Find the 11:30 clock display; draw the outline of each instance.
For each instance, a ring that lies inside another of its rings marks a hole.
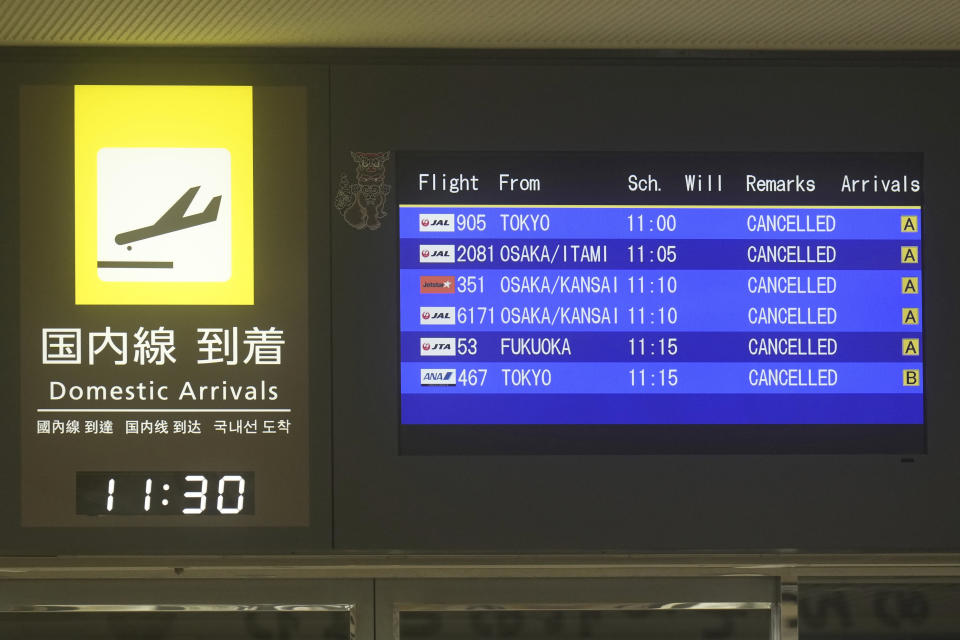
[[[166,471],[150,472],[122,472],[98,471],[94,472],[77,472],[76,477],[76,514],[81,515],[140,515],[219,516],[252,515],[254,511],[254,472],[197,471],[177,472]]]

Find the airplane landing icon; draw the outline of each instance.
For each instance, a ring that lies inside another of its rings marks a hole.
[[[151,225],[120,233],[115,236],[115,242],[119,245],[124,245],[213,222],[217,220],[222,196],[213,197],[202,212],[186,216],[187,209],[199,191],[200,186],[195,186],[188,189],[156,222]]]
[[[97,152],[96,261],[98,282],[226,282],[231,279],[234,234],[233,187],[231,180],[231,155],[225,148],[104,147]]]

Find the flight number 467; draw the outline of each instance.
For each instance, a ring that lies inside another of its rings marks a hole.
[[[462,386],[480,387],[484,386],[485,380],[487,376],[487,369],[464,369],[460,371],[458,378],[458,383]]]

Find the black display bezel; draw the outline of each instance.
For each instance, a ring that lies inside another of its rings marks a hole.
[[[758,424],[720,422],[712,424],[524,424],[428,424],[404,423],[401,416],[400,357],[398,353],[397,364],[399,455],[617,455],[848,454],[921,455],[926,453],[926,401],[922,423],[882,424],[831,423],[802,425],[777,422]],[[859,160],[855,152],[822,154],[812,153],[646,153],[642,154],[577,152],[568,154],[545,151],[516,153],[479,150],[465,159],[473,169],[488,170],[499,160],[508,162],[539,157],[546,167],[551,156],[574,156],[589,164],[583,170],[598,182],[603,181],[602,173],[589,161],[602,154],[622,160],[636,154],[653,158],[675,172],[677,164],[702,154],[705,172],[719,172],[718,160],[727,159],[735,166],[724,169],[734,173],[760,160],[771,176],[788,170],[792,162],[809,163],[809,156],[819,156],[815,167],[804,165],[804,175],[822,171],[820,178]],[[681,202],[674,202],[669,194],[645,194],[644,204],[799,204],[810,206],[812,199],[788,193],[772,193],[746,198],[734,188],[722,193],[683,194]],[[401,195],[410,188],[398,183],[405,178],[409,183],[411,168],[402,163],[450,161],[467,153],[395,151],[396,175],[393,186],[399,206]],[[915,198],[906,193],[892,196],[850,194],[825,196],[824,206],[850,204],[890,205],[919,206],[923,212],[923,191]],[[595,185],[592,192],[572,191],[573,176],[555,189],[575,202],[600,202],[621,205],[632,204],[627,194],[616,192],[612,195]],[[454,200],[451,196],[434,192],[419,195],[418,204],[445,204]],[[511,204],[528,203],[534,208],[539,194],[510,194]],[[400,275],[399,212],[393,225],[398,243],[396,270]],[[480,201],[496,206],[504,196],[485,193]],[[925,225],[920,224],[920,244],[923,248]],[[399,344],[401,336],[399,315],[395,326]],[[460,361],[443,363],[436,366],[456,367]],[[921,368],[923,364],[923,335],[921,323]],[[607,157],[594,161],[616,164]],[[923,160],[920,154],[919,170],[922,177]],[[922,286],[920,307],[927,289]],[[606,180],[605,187],[612,188],[612,180]],[[921,272],[925,251],[921,249]],[[396,306],[400,308],[399,285]],[[429,241],[446,241],[434,236]],[[662,179],[663,166],[657,165]],[[470,201],[469,195],[459,199]]]

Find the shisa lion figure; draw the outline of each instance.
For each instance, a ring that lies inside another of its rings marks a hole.
[[[346,222],[354,228],[360,230],[365,229],[374,230],[380,227],[380,220],[387,215],[385,208],[386,198],[392,188],[385,183],[386,171],[386,163],[389,159],[390,151],[369,153],[359,152],[351,152],[351,156],[356,164],[356,183],[350,184],[347,174],[341,174],[336,195],[335,205]]]

